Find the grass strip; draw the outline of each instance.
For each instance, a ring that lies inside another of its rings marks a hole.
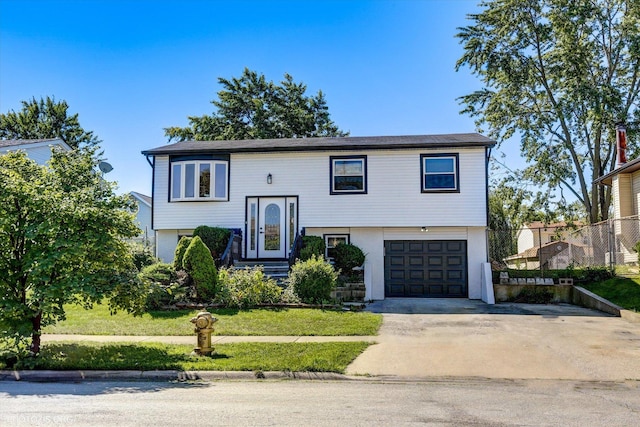
[[[351,362],[368,347],[369,343],[365,342],[293,343],[236,343],[216,345],[214,353],[211,357],[200,357],[191,355],[193,346],[156,343],[77,343],[57,342],[44,345],[36,363],[35,369],[54,370],[148,370],[255,371],[334,372],[342,373]]]
[[[214,326],[214,335],[248,336],[279,336],[288,335],[305,336],[376,335],[382,321],[382,315],[365,312],[351,312],[328,310],[291,308],[293,309],[252,309],[248,310],[226,309],[209,310],[219,320]],[[189,321],[199,310],[152,311],[138,318],[122,311],[112,316],[104,303],[90,310],[85,310],[81,306],[71,305],[64,306],[67,316],[66,320],[45,328],[43,332],[53,334],[122,335],[166,335],[170,336],[193,335],[193,326]]]
[[[582,286],[586,289],[598,295],[623,308],[637,312],[640,311],[640,276],[634,277],[615,277],[606,281],[589,283]]]

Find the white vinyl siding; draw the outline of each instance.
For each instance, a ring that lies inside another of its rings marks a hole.
[[[420,156],[426,150],[367,150],[367,194],[333,196],[326,190],[330,178],[329,157],[333,155],[359,155],[360,153],[327,152],[236,154],[230,155],[229,198],[227,203],[169,203],[168,156],[157,156],[155,165],[154,229],[194,228],[203,224],[240,228],[244,228],[246,196],[299,196],[299,227],[356,227],[486,226],[486,184],[484,147],[458,150],[460,193],[421,193],[420,178]],[[273,184],[267,184],[265,177],[270,173],[273,177]],[[451,150],[430,150],[434,153],[450,153]]]

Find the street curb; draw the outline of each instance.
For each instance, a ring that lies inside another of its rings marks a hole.
[[[173,370],[151,371],[139,371],[125,370],[121,371],[87,370],[59,371],[48,370],[18,371],[0,370],[0,381],[53,382],[111,381],[180,381],[203,380],[209,381],[222,380],[338,380],[349,380],[354,378],[342,374],[327,372],[256,371],[181,371]]]

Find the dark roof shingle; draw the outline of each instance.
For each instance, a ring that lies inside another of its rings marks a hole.
[[[142,151],[143,155],[191,154],[201,152],[271,152],[294,151],[354,150],[377,149],[430,148],[468,147],[493,147],[496,142],[482,135],[475,133],[462,133],[460,134],[426,135],[398,136],[348,137],[300,138],[267,139],[220,141],[188,141],[180,142]]]

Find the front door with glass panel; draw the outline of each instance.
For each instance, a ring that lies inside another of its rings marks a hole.
[[[263,258],[282,259],[288,257],[289,252],[297,231],[297,197],[249,197],[247,201],[246,223],[247,227],[246,257],[254,259]]]

